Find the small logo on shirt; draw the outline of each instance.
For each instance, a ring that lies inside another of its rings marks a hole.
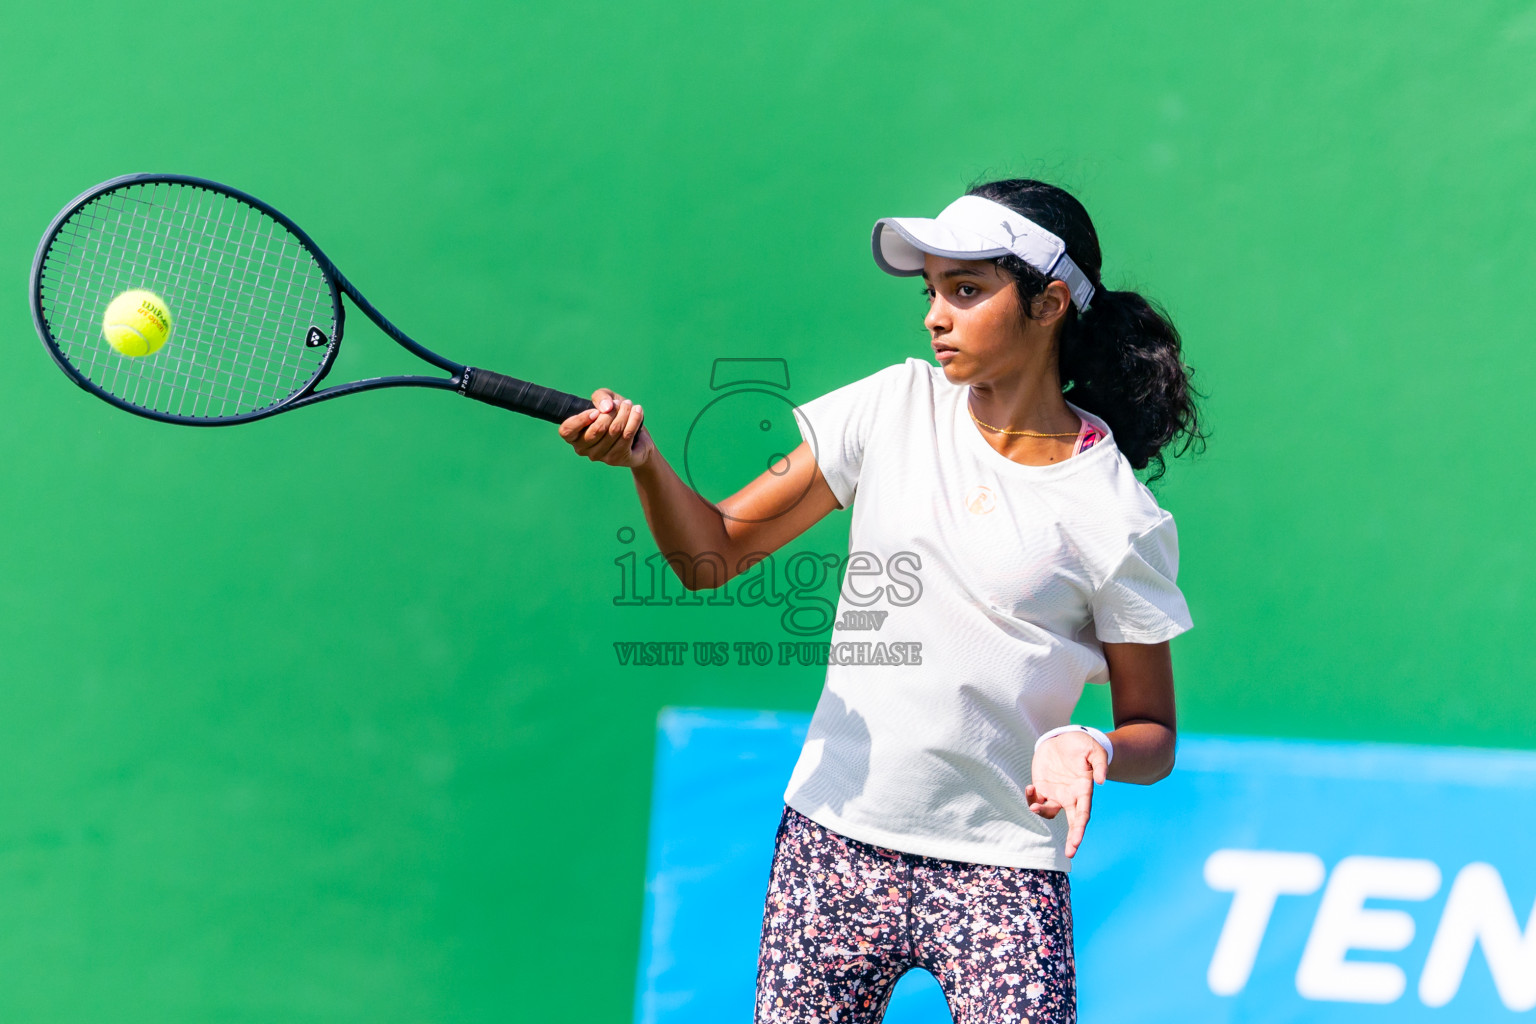
[[[977,515],[985,515],[990,513],[996,508],[996,496],[992,489],[984,485],[978,485],[971,488],[967,493],[965,499],[965,506],[970,513]]]

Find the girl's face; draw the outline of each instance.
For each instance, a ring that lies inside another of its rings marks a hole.
[[[1014,281],[989,261],[965,261],[927,254],[923,276],[929,309],[923,325],[929,331],[935,355],[950,382],[959,384],[1006,375],[1021,350],[1025,323]]]
[[[1049,310],[1036,310],[1041,319],[1025,318],[1014,280],[989,261],[965,261],[927,254],[923,278],[930,306],[923,325],[929,331],[935,355],[950,383],[965,384],[996,380],[1029,373],[1052,343],[1055,323],[1061,318],[1054,287],[1041,296]]]

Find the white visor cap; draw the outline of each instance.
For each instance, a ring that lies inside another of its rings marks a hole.
[[[885,272],[897,276],[917,276],[924,270],[924,253],[961,260],[979,260],[1013,254],[1047,276],[1065,282],[1080,313],[1087,309],[1096,291],[1093,285],[1067,254],[1063,239],[1005,206],[979,196],[967,195],[955,200],[935,218],[883,218],[875,223],[872,241],[874,260]]]

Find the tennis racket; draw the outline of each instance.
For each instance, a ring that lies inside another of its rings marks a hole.
[[[389,387],[434,387],[555,423],[593,407],[589,400],[444,358],[412,340],[377,311],[293,221],[260,199],[219,183],[179,174],[132,174],[108,181],[80,195],[55,218],[41,241],[33,264],[29,291],[34,323],[54,362],[79,386],[117,407],[155,420],[192,425],[226,425],[252,421],[340,396]],[[319,388],[335,361],[344,330],[343,296],[403,348],[448,374],[375,377]],[[173,328],[164,346],[148,356],[124,356],[107,343],[101,319],[112,298],[129,289],[146,289],[161,297],[173,313]]]

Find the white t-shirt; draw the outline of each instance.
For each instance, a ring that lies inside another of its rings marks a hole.
[[[838,502],[852,509],[849,564],[840,596],[824,688],[784,798],[791,807],[846,837],[915,854],[994,865],[1067,870],[1065,813],[1050,821],[1031,813],[1024,793],[1037,736],[1067,722],[1086,682],[1108,681],[1101,642],[1162,643],[1191,627],[1187,606],[1176,584],[1177,540],[1174,522],[1137,478],[1110,436],[1065,462],[1031,467],[1011,461],[991,447],[968,416],[967,387],[950,384],[939,367],[911,358],[800,407],[800,429]],[[1108,434],[1104,421],[1073,406],[1078,415]]]

